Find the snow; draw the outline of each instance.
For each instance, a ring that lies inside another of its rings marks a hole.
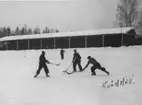
[[[15,40],[28,39],[32,39],[47,38],[62,37],[67,37],[76,36],[74,37],[78,36],[87,35],[85,36],[94,35],[102,35],[106,34],[105,35],[109,34],[113,34],[113,35],[122,33],[125,34],[129,31],[135,28],[131,27],[124,27],[122,28],[117,28],[105,29],[91,30],[77,31],[63,32],[55,33],[41,34],[23,35],[13,36],[9,36],[1,38],[0,37],[0,41],[4,41]]]
[[[87,62],[86,56],[90,55],[96,58],[96,60],[100,62],[102,66],[106,67],[111,74],[112,75],[108,76],[103,72],[98,70],[96,72],[98,76],[91,76],[90,69],[91,65],[83,72],[70,75],[63,74],[62,70],[64,70],[69,66],[72,59],[73,49],[65,49],[65,57],[64,61],[60,60],[60,56],[59,49],[53,50],[44,50],[46,53],[46,58],[50,61],[56,63],[60,62],[60,66],[51,65],[47,65],[50,71],[50,77],[46,78],[43,69],[40,74],[37,78],[33,78],[38,67],[38,63],[39,55],[41,54],[41,50],[19,51],[0,51],[0,68],[1,66],[0,73],[0,105],[141,105],[142,103],[141,96],[142,98],[142,93],[141,89],[142,84],[141,79],[142,81],[142,46],[133,46],[129,47],[110,48],[112,47],[99,48],[77,49],[82,57],[82,64],[84,68]],[[132,74],[134,74],[133,79],[133,83],[118,87],[103,88],[102,85],[104,82],[109,81],[120,79],[120,80],[124,77],[132,77]],[[72,72],[72,67],[68,70]]]

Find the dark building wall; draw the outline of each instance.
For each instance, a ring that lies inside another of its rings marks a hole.
[[[8,50],[17,50],[17,40],[11,40],[13,41],[8,41]]]
[[[0,42],[0,50],[6,50],[6,44],[7,42],[5,40],[4,42]]]
[[[28,49],[28,40],[18,40],[19,47],[17,48],[20,50],[24,50]]]
[[[136,31],[133,29],[129,31],[128,30],[127,35],[135,36],[136,35]]]
[[[53,49],[54,47],[54,39],[53,38],[49,38],[49,40],[47,37],[46,39],[42,39],[42,49]]]
[[[40,49],[41,47],[41,39],[32,39],[28,40],[30,41],[30,49]]]
[[[104,38],[104,47],[110,46],[113,47],[120,47],[121,46],[121,42],[122,36],[121,38],[122,35],[121,34],[117,34],[113,35],[114,34],[111,35],[110,33],[109,35],[105,35]]]
[[[123,43],[124,46],[135,45],[140,45],[142,42],[141,43],[142,40],[137,40],[136,35],[136,31],[133,29],[128,32],[126,33],[128,34],[124,34],[124,41],[123,39],[124,45]]]
[[[133,35],[130,35],[124,34],[123,41],[123,45],[125,46],[134,45],[134,41],[135,39]]]
[[[134,43],[136,45],[142,45],[142,38],[135,38]]]
[[[70,37],[70,48],[84,48],[85,46],[85,36],[81,36],[77,37]]]
[[[102,47],[102,35],[95,35],[93,36],[87,36],[87,47]]]
[[[86,35],[82,36],[66,37],[47,38],[37,39],[29,39],[29,43],[28,42],[28,38],[27,40],[18,40],[18,44],[20,44],[17,46],[17,40],[10,41],[6,41],[8,42],[8,50],[17,50],[17,47],[18,47],[19,50],[23,50],[28,49],[28,43],[29,45],[29,49],[46,49],[63,48],[76,48],[93,47],[102,47],[104,44],[104,47],[110,46],[114,47],[118,47],[122,45],[122,43],[125,46],[133,45],[137,45],[142,44],[142,39],[139,39],[135,38],[135,34],[136,34],[134,30],[130,30],[127,34],[123,34],[123,38],[121,33],[119,34],[108,34],[110,35],[104,34],[104,38],[103,35],[94,35],[90,36]],[[1,50],[6,49],[6,46],[3,46],[0,48]],[[123,43],[122,42],[123,39]],[[70,41],[70,45],[69,43]]]
[[[69,38],[65,37],[61,37],[60,39],[59,37],[55,39],[56,43],[55,49],[56,48],[69,48]]]

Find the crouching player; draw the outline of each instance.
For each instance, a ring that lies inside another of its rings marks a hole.
[[[85,70],[88,66],[90,64],[94,65],[91,67],[91,71],[92,75],[96,75],[96,74],[95,70],[98,69],[99,69],[105,72],[106,74],[107,72],[107,75],[111,74],[107,71],[106,70],[105,68],[101,66],[99,62],[98,62],[93,58],[90,56],[88,56],[87,59],[88,59],[88,63],[86,65],[83,70]]]

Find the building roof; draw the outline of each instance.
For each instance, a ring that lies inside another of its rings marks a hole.
[[[133,27],[122,27],[124,28],[120,28],[104,29],[92,30],[78,31],[62,32],[57,33],[53,33],[39,34],[25,35],[9,36],[4,37],[0,38],[0,42],[1,41],[17,40],[32,39],[47,38],[62,37],[66,37],[81,36],[87,36],[96,35],[100,35],[115,34],[121,34],[121,33],[125,34],[131,30],[135,30],[134,29]]]

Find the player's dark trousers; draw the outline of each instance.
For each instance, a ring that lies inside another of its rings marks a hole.
[[[61,54],[61,58],[63,61],[64,57],[64,54]]]
[[[45,65],[47,64],[42,64],[44,65],[39,65],[39,67],[36,73],[36,75],[40,74],[41,69],[44,68],[45,74],[48,75],[49,71],[47,66]]]
[[[81,72],[82,69],[81,62],[74,62],[73,64],[73,68],[74,70],[72,71],[76,71],[76,67],[78,64],[78,66]]]
[[[92,66],[91,69],[92,74],[95,75],[96,75],[96,74],[95,70],[98,69],[102,70],[103,71],[108,74],[110,73],[107,71],[105,71],[107,70],[98,63],[97,64]]]

